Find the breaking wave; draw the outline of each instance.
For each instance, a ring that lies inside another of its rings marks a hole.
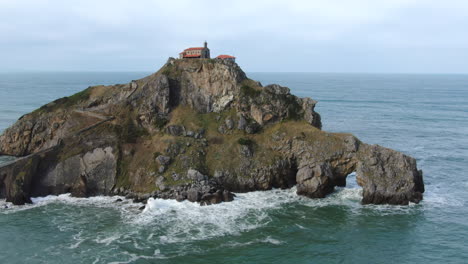
[[[33,205],[16,206],[0,201],[0,206],[9,205],[9,209],[0,209],[0,214],[21,213],[28,210],[42,210],[50,220],[61,232],[70,233],[67,243],[61,249],[73,251],[89,248],[100,249],[104,252],[89,263],[114,260],[104,255],[106,251],[120,251],[114,259],[127,261],[113,263],[130,263],[140,259],[159,259],[172,258],[194,253],[198,254],[201,249],[196,246],[201,241],[207,241],[221,239],[226,236],[237,237],[256,229],[270,228],[278,223],[277,218],[296,213],[301,220],[292,220],[292,228],[305,231],[311,228],[307,223],[307,218],[303,213],[309,213],[307,208],[318,209],[325,207],[336,208],[344,208],[351,213],[359,214],[371,212],[371,214],[398,214],[410,212],[412,207],[386,206],[364,206],[360,204],[362,189],[355,187],[351,188],[337,188],[335,192],[323,199],[311,199],[296,195],[296,188],[284,190],[277,189],[236,194],[235,201],[207,206],[186,201],[180,202],[173,200],[156,199],[150,198],[147,202],[144,210],[138,209],[143,205],[119,196],[108,197],[74,198],[70,194],[33,198]],[[248,240],[222,242],[214,247],[221,248],[243,247],[253,244],[269,244],[274,247],[288,243],[282,237],[278,237],[273,234],[267,233]],[[89,224],[90,214],[103,228],[92,229],[84,228]]]

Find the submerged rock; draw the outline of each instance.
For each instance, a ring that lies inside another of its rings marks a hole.
[[[248,78],[238,65],[231,61],[196,59],[170,59],[158,72],[129,84],[91,87],[72,96],[58,99],[22,117],[0,136],[0,155],[12,155],[20,158],[0,168],[0,197],[15,204],[30,203],[30,197],[66,193],[81,197],[117,194],[141,201],[154,197],[191,201],[206,205],[234,200],[233,193],[276,188],[289,188],[296,185],[298,194],[314,198],[321,198],[332,192],[335,186],[345,186],[348,173],[356,172],[357,183],[363,188],[363,203],[382,204],[405,204],[421,201],[424,190],[422,171],[418,170],[415,159],[393,150],[363,143],[350,134],[321,132],[321,117],[315,110],[316,101],[309,98],[299,98],[291,94],[289,88],[276,85],[264,86]]]

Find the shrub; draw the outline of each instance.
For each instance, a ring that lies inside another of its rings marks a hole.
[[[208,140],[209,144],[219,144],[217,145],[223,144],[224,141],[222,137],[213,137]]]
[[[136,126],[134,122],[131,117],[127,117],[123,125],[122,132],[122,137],[125,142],[130,143],[136,143],[137,138],[143,136],[148,135],[148,132],[144,128]]]
[[[154,126],[159,129],[161,130],[168,122],[168,120],[164,118],[158,116],[158,118],[157,116],[154,122]]]
[[[250,146],[254,144],[254,143],[251,139],[245,138],[239,138],[237,142],[239,143],[237,144],[244,145]]]
[[[248,85],[242,85],[241,88],[241,93],[246,96],[253,97],[259,96],[261,92],[261,91],[255,89]]]

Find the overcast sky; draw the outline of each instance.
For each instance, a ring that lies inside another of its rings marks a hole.
[[[78,1],[50,0],[0,0],[0,71],[155,71],[171,56],[176,57],[183,48],[201,45],[207,39],[212,56],[227,54],[236,56],[239,64],[248,72],[365,72],[442,73],[468,73],[468,0],[315,0],[260,1],[250,0],[232,1],[136,0],[130,1],[108,0],[82,0]]]

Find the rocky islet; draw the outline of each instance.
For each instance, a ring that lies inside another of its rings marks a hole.
[[[234,196],[231,192],[244,192],[296,186],[298,194],[314,198],[321,198],[332,192],[335,186],[345,186],[348,173],[356,172],[358,184],[363,187],[363,204],[406,204],[421,201],[424,190],[422,171],[418,170],[415,159],[396,151],[376,145],[365,144],[350,134],[322,132],[320,115],[314,111],[316,100],[293,96],[288,88],[277,85],[262,86],[259,82],[249,79],[235,62],[217,59],[171,59],[157,72],[142,79],[119,85],[91,87],[74,95],[56,100],[22,117],[0,136],[0,155],[17,156],[16,160],[0,168],[0,196],[16,204],[30,203],[30,197],[66,193],[81,197],[118,194],[140,201],[153,197],[192,201],[207,205],[232,200]]]

